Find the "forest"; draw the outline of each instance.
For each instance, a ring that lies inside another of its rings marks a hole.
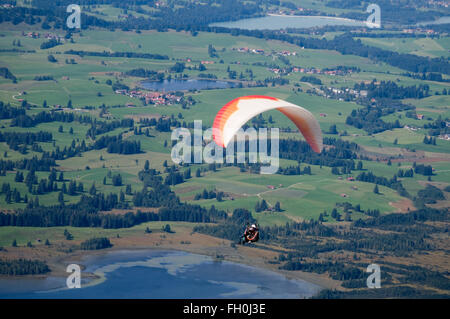
[[[108,248],[112,247],[112,245],[109,239],[105,237],[100,237],[96,238],[92,238],[82,242],[80,245],[80,249],[85,250],[96,250]]]
[[[49,272],[50,270],[46,263],[38,260],[18,259],[13,260],[0,260],[0,274],[3,275],[13,276],[22,275],[27,275],[44,274]]]

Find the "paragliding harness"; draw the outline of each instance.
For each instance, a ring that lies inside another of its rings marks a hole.
[[[244,233],[241,237],[239,243],[243,245],[247,243],[254,243],[258,241],[259,239],[259,230],[257,226],[256,225],[252,225],[252,227],[249,227],[248,224],[244,232]]]

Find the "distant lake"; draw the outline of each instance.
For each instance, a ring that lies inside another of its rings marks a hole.
[[[48,277],[44,279],[0,279],[0,298],[124,298],[149,298],[153,299],[166,298],[297,298],[308,298],[320,291],[321,287],[301,280],[291,280],[277,273],[262,269],[225,261],[215,261],[211,257],[183,252],[146,250],[140,251],[111,251],[105,254],[86,257],[81,263],[86,266],[85,272],[96,273],[101,279],[88,283],[82,280],[82,289],[65,289],[65,278]]]
[[[215,23],[208,25],[214,28],[214,26],[218,27],[235,28],[251,30],[276,30],[290,28],[302,28],[321,27],[327,25],[359,26],[365,26],[365,22],[347,19],[322,16],[299,16],[277,15],[267,15],[269,16],[255,18],[243,19],[235,21]]]
[[[156,81],[142,81],[141,84],[142,87],[149,90],[162,91],[182,91],[196,89],[196,90],[213,89],[219,89],[232,88],[237,86],[237,84],[233,82],[215,80],[193,79],[186,80],[170,79],[172,80]]]
[[[426,25],[441,24],[445,24],[450,23],[450,16],[445,16],[433,21],[422,22],[417,24],[417,25],[422,26]]]

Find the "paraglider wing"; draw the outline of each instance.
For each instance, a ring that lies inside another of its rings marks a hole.
[[[288,117],[297,127],[305,138],[308,143],[315,152],[320,153],[323,148],[322,133],[319,124],[311,112],[302,107],[273,97],[265,96],[245,96],[233,100],[227,103],[217,114],[213,124],[213,137],[216,144],[225,148],[241,127],[248,121],[255,116],[266,111],[276,109]]]

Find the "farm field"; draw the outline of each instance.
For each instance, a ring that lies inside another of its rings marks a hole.
[[[290,219],[296,221],[314,219],[324,211],[331,212],[336,203],[349,202],[355,205],[360,204],[363,209],[379,209],[385,213],[397,210],[389,204],[403,199],[390,189],[382,187],[381,194],[372,194],[373,186],[367,183],[357,182],[351,182],[331,174],[328,168],[321,169],[317,166],[312,166],[313,175],[290,176],[270,175],[255,176],[251,174],[241,174],[237,168],[224,168],[215,173],[185,183],[175,188],[175,192],[179,194],[181,198],[190,199],[190,202],[208,206],[213,205],[219,209],[231,209],[241,207],[252,210],[257,202],[264,198],[272,207],[277,200],[281,202],[282,212],[273,212],[269,214],[254,213],[254,217],[258,219],[263,225],[282,224]],[[227,199],[221,202],[214,200],[192,200],[195,194],[200,193],[205,189],[209,190],[214,189],[225,192],[233,200]],[[355,218],[365,217],[361,214],[355,213]],[[328,198],[326,202],[322,201],[324,197]],[[273,185],[276,189],[270,189]]]
[[[200,119],[205,127],[210,127],[218,110],[231,99],[246,95],[270,95],[306,107],[314,114],[325,133],[333,125],[341,132],[348,132],[344,139],[381,154],[385,153],[387,149],[399,147],[427,152],[448,153],[450,149],[445,141],[437,140],[436,145],[426,145],[422,143],[425,132],[397,129],[369,136],[362,130],[346,124],[346,116],[359,107],[353,102],[338,101],[294,90],[292,84],[265,88],[241,88],[187,92],[197,103],[186,109],[178,105],[144,105],[141,100],[123,95],[115,94],[106,80],[118,81],[132,87],[138,85],[140,78],[124,76],[122,72],[135,68],[156,70],[167,69],[177,61],[191,60],[191,67],[209,58],[214,63],[206,66],[208,72],[217,75],[217,79],[228,79],[227,68],[252,68],[255,79],[271,76],[266,67],[257,66],[274,60],[270,56],[237,52],[233,49],[244,47],[261,49],[268,53],[283,50],[296,51],[298,55],[287,58],[291,64],[306,67],[324,68],[339,65],[348,65],[360,68],[362,72],[343,77],[317,76],[329,85],[350,85],[371,79],[375,75],[380,79],[395,79],[393,73],[401,71],[386,65],[375,64],[369,59],[342,55],[334,51],[300,49],[296,46],[271,40],[266,41],[244,36],[219,35],[200,32],[195,37],[185,32],[166,32],[144,31],[138,34],[132,32],[91,30],[73,36],[74,43],[67,42],[52,49],[43,50],[38,47],[43,40],[23,38],[20,30],[4,31],[0,41],[6,48],[11,47],[12,40],[20,37],[23,50],[36,50],[36,52],[17,55],[1,53],[0,65],[7,65],[20,80],[16,84],[3,80],[0,84],[0,97],[14,105],[20,105],[19,98],[31,104],[30,115],[45,111],[41,104],[66,106],[70,102],[75,107],[94,106],[91,110],[73,111],[102,119],[98,108],[101,104],[117,106],[132,102],[136,107],[109,107],[107,115],[110,120],[134,119],[176,115],[187,123]],[[353,204],[360,203],[362,207],[373,205],[384,213],[396,211],[390,203],[402,200],[392,189],[383,189],[381,197],[373,194],[371,184],[355,182],[358,191],[346,188],[349,184],[331,174],[329,168],[313,166],[313,176],[263,176],[241,175],[236,168],[224,168],[200,178],[195,178],[174,187],[176,193],[192,202],[195,192],[207,188],[214,188],[235,195],[234,201],[199,200],[199,204],[206,207],[213,206],[230,211],[239,207],[252,210],[258,201],[264,199],[270,204],[281,201],[283,213],[253,213],[264,224],[282,224],[289,220],[305,220],[317,218],[322,211],[332,209],[337,201],[348,201]],[[164,171],[163,161],[170,162],[170,133],[149,129],[150,137],[127,133],[127,140],[139,142],[143,153],[131,155],[109,154],[94,149],[79,156],[56,161],[60,170],[64,171],[66,177],[82,183],[88,189],[94,182],[100,192],[121,192],[129,184],[134,191],[140,188],[138,173],[148,159],[154,169]],[[45,151],[51,151],[84,139],[89,125],[73,125],[69,123],[43,123],[30,128],[9,127],[9,120],[1,120],[4,132],[32,132],[47,131],[53,134],[54,143],[37,143]],[[426,117],[420,124],[433,122],[439,116],[448,116],[448,98],[433,96],[422,100],[404,100],[418,108]],[[168,55],[168,60],[125,58],[108,58],[63,54],[69,50],[100,51],[113,52],[120,51],[147,52]],[[295,129],[294,125],[279,112],[271,111],[263,115],[273,119],[267,126]],[[31,150],[25,154],[9,149],[5,143],[0,143],[1,154],[7,152],[8,159],[31,158],[40,154]],[[109,172],[122,174],[124,186],[103,185],[102,179]],[[382,176],[395,174],[398,167],[386,170],[380,165],[365,160],[363,164]],[[418,121],[405,117],[402,112],[383,117],[384,121],[399,120],[402,125],[414,125]],[[8,172],[5,180],[19,191],[26,192],[26,188],[13,180],[15,172]],[[46,205],[56,201],[57,193],[39,195],[41,203]],[[208,47],[213,42],[219,57],[208,58]],[[53,81],[33,81],[35,75],[52,75]],[[96,10],[113,16],[117,13],[106,6]],[[401,77],[402,84],[411,85],[421,81]],[[111,137],[126,130],[116,129],[103,135]],[[187,77],[195,77],[199,71],[186,69]],[[293,83],[301,77],[293,73],[286,77]],[[446,171],[441,169],[442,176],[437,175],[434,179],[446,181]],[[47,62],[47,55],[53,53],[58,63]],[[429,82],[433,89],[440,90],[444,84]],[[67,203],[76,202],[78,196],[66,196]],[[11,209],[25,207],[25,203],[10,204]],[[269,191],[267,185],[281,185],[282,188]],[[285,137],[302,139],[299,135],[282,133]],[[330,201],[325,204],[320,198],[325,192]],[[65,59],[74,59],[76,64],[65,64]],[[411,183],[411,190],[417,191],[418,183]],[[295,161],[287,161],[281,165],[294,165]],[[340,196],[345,192],[349,192],[347,199]],[[131,203],[131,196],[127,195],[126,200]]]
[[[449,42],[448,38],[438,39],[423,38],[417,39],[408,39],[410,38],[403,39],[385,38],[381,39],[361,38],[362,42],[367,44],[402,53],[410,53],[422,56],[436,57],[447,56],[449,55],[450,42]]]
[[[160,222],[149,222],[126,229],[102,229],[100,230],[87,227],[54,227],[50,228],[42,227],[29,227],[25,228],[21,227],[6,227],[2,228],[2,237],[0,240],[0,245],[5,246],[10,246],[11,242],[7,241],[10,237],[16,239],[18,246],[25,246],[27,242],[31,241],[34,245],[43,247],[46,239],[48,238],[53,240],[53,243],[77,244],[87,239],[98,236],[110,237],[114,237],[117,239],[136,236],[145,234],[146,227],[148,228],[154,233],[162,234],[161,228],[168,223]],[[197,223],[171,222],[170,224],[174,232],[187,229],[191,230]],[[66,230],[73,235],[73,241],[67,241],[64,235],[64,230]],[[38,243],[37,238],[42,241]]]

